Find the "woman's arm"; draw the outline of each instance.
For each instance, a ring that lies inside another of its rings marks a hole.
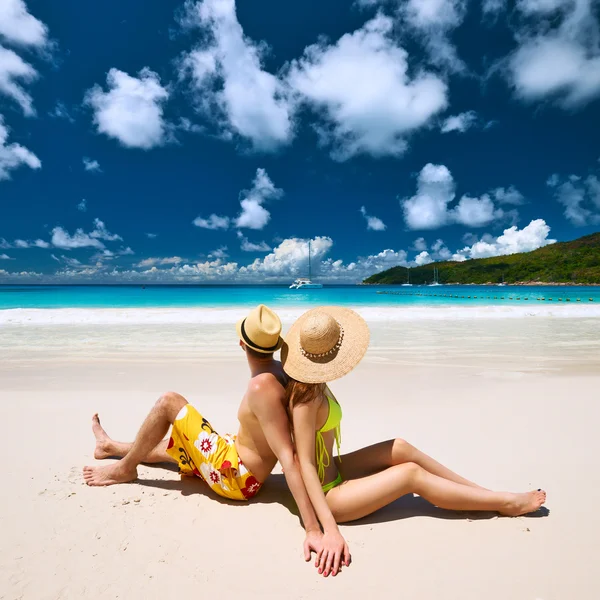
[[[293,406],[292,415],[295,444],[303,480],[313,507],[324,530],[323,547],[323,554],[316,560],[320,562],[319,571],[324,570],[327,576],[333,567],[333,574],[337,573],[342,562],[349,566],[350,558],[348,547],[339,529],[326,500],[319,477],[316,464],[316,423],[319,401],[314,401]]]

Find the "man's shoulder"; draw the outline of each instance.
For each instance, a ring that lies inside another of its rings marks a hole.
[[[279,401],[285,396],[285,390],[278,378],[272,373],[266,372],[255,376],[250,381],[248,385],[248,391],[251,396],[258,397],[268,398]]]

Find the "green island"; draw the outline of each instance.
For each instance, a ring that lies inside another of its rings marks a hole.
[[[452,261],[437,262],[413,268],[398,266],[373,275],[364,280],[364,284],[394,285],[407,283],[410,270],[410,283],[416,285],[429,284],[434,281],[434,268],[438,269],[438,281],[442,284],[497,284],[503,282],[513,285],[600,284],[600,231],[568,242],[560,242],[529,252],[479,259],[470,259],[462,262]]]

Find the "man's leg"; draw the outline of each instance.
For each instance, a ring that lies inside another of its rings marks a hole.
[[[133,442],[119,442],[110,438],[100,423],[98,414],[94,414],[92,421],[92,428],[96,441],[96,446],[94,452],[94,457],[98,460],[109,458],[124,458],[129,452],[133,446]],[[161,463],[168,462],[177,464],[177,460],[173,459],[166,451],[169,440],[163,440],[144,458],[143,463]]]
[[[137,478],[137,467],[162,440],[181,409],[188,403],[181,395],[173,392],[168,392],[159,399],[143,423],[131,449],[120,462],[104,467],[84,467],[83,473],[86,483],[91,486],[105,486],[132,481]]]

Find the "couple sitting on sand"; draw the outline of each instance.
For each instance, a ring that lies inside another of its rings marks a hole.
[[[256,495],[279,460],[288,485],[297,504],[306,532],[304,551],[306,560],[310,560],[311,550],[317,553],[316,566],[323,575],[335,574],[350,561],[349,549],[336,524],[358,519],[372,513],[408,493],[416,493],[440,508],[473,511],[497,511],[505,515],[516,516],[537,510],[545,500],[545,492],[511,493],[490,491],[461,477],[401,439],[385,441],[339,457],[341,408],[328,386],[329,382],[349,373],[364,357],[369,341],[369,330],[364,320],[352,310],[339,307],[321,307],[308,311],[294,323],[284,341],[280,336],[281,324],[279,316],[262,304],[237,324],[238,334],[250,368],[251,378],[238,411],[240,426],[237,436],[219,435],[205,418],[179,394],[171,392],[162,395],[147,417],[133,443],[114,442],[103,430],[96,414],[93,427],[97,441],[95,458],[122,457],[120,462],[103,467],[84,467],[84,478],[88,485],[103,486],[136,480],[139,463],[177,462],[182,474],[200,476],[219,496],[245,502]],[[281,362],[274,359],[274,352],[281,350]],[[172,424],[171,438],[163,439]],[[365,415],[366,422],[374,415]]]

